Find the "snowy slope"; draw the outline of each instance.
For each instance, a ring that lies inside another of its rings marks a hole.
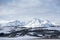
[[[0,37],[0,40],[35,40],[39,39],[40,40],[40,37],[36,37],[28,36],[27,35],[25,36],[21,37],[23,36],[11,38],[4,37]]]
[[[47,27],[54,26],[50,21],[41,19],[40,19],[35,18],[26,25],[24,26],[27,27]]]
[[[0,28],[0,30],[1,28],[0,33],[9,33],[13,31],[20,30],[19,26],[20,27],[21,27],[25,25],[25,23],[23,22],[21,22],[17,20],[7,23],[3,24],[2,25]]]

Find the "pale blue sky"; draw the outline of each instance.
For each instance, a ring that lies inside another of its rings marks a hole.
[[[0,0],[0,20],[17,20],[15,19],[24,20],[30,20],[30,18],[37,17],[38,18],[49,19],[47,20],[52,21],[58,24],[60,24],[60,0]]]

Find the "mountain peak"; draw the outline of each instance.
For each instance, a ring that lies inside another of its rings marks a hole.
[[[41,19],[36,18],[32,18],[34,19],[30,21],[25,27],[48,27],[53,25],[50,21]]]
[[[11,26],[9,27],[16,26],[24,26],[25,24],[26,23],[18,20],[13,20],[15,21],[11,21],[5,24],[2,25],[5,26]]]

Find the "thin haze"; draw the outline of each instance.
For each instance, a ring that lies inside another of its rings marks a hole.
[[[60,0],[0,0],[0,20],[18,20],[16,19],[23,20],[29,20],[34,17],[38,18],[49,19],[47,20],[52,21],[58,24],[60,24],[60,20],[59,22],[60,18]]]

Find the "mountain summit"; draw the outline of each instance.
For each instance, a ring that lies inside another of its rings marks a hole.
[[[16,21],[9,22],[3,25],[2,23],[3,26],[8,26],[12,27],[17,26],[24,26],[25,24],[25,22],[22,22],[18,20],[14,20]]]
[[[34,19],[30,21],[27,25],[24,26],[26,27],[49,27],[54,26],[50,21],[41,19],[35,18]]]

